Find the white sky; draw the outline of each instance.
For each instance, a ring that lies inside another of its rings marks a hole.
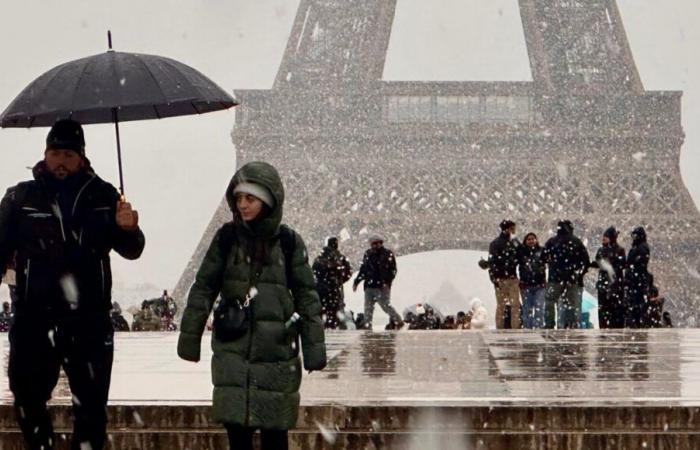
[[[297,10],[298,0],[105,1],[95,0],[24,2],[0,0],[0,40],[3,44],[0,69],[0,109],[4,109],[31,80],[60,63],[106,50],[106,29],[112,29],[116,50],[158,54],[174,58],[197,68],[227,90],[271,87]],[[115,285],[150,283],[160,288],[170,288],[175,284],[221,198],[224,189],[234,169],[234,148],[230,142],[233,114],[232,110],[200,116],[126,123],[121,126],[127,196],[139,211],[148,244],[140,261],[130,263],[114,257]],[[385,72],[385,79],[464,80],[531,80],[516,0],[399,0]],[[700,62],[695,55],[700,45],[700,4],[695,0],[618,0],[637,64],[646,89],[684,90],[684,125],[687,136],[681,159],[682,172],[696,203],[700,203],[700,178],[689,176],[700,160],[700,132],[695,125],[700,117],[700,82]],[[1,190],[31,176],[27,168],[41,158],[47,128],[27,130],[0,129],[0,186]],[[105,125],[86,126],[87,152],[100,176],[116,184],[116,161],[113,126]]]

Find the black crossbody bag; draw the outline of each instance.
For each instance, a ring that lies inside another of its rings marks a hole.
[[[216,339],[222,342],[231,342],[245,335],[250,327],[252,316],[250,303],[253,297],[252,292],[256,285],[260,275],[261,269],[261,264],[256,264],[245,299],[243,300],[222,298],[214,311],[213,324],[214,335]]]
[[[222,297],[213,313],[213,329],[215,339],[221,342],[230,342],[242,338],[248,331],[252,322],[252,311],[251,302],[254,296],[252,293],[256,286],[262,271],[262,263],[258,262],[252,269],[249,286],[245,299],[227,299]],[[285,261],[285,268],[288,285],[291,279],[291,259],[295,249],[295,237],[292,230],[282,224],[279,237]],[[235,229],[232,223],[225,225],[220,238],[221,248],[227,256],[236,240]]]

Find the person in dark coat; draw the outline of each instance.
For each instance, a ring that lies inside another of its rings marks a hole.
[[[302,376],[301,350],[304,368],[309,371],[322,370],[326,364],[326,352],[321,307],[303,239],[295,231],[282,223],[285,193],[279,174],[273,166],[263,162],[250,162],[241,167],[233,177],[226,191],[226,198],[234,219],[217,231],[197,273],[195,281],[189,293],[181,323],[177,351],[180,358],[194,362],[199,361],[202,334],[217,297],[241,301],[241,306],[249,308],[249,325],[234,335],[220,334],[215,322],[212,342],[213,420],[225,425],[231,449],[252,449],[254,432],[261,429],[262,450],[284,450],[288,448],[288,430],[296,425],[300,401],[299,389]],[[285,236],[289,237],[292,248],[285,246]]]
[[[72,448],[90,447],[94,450],[103,448],[106,437],[106,410],[113,357],[113,331],[110,318],[112,281],[109,256],[112,249],[125,258],[134,260],[141,255],[145,243],[144,236],[138,226],[138,214],[120,196],[114,187],[97,176],[85,155],[85,144],[82,126],[72,120],[60,120],[53,126],[47,136],[44,157],[33,169],[34,179],[10,188],[0,204],[0,267],[4,268],[14,258],[18,288],[14,323],[10,332],[9,383],[14,395],[18,421],[29,449],[51,449],[55,441],[51,419],[46,408],[62,367],[68,378],[73,398],[74,428]]]
[[[624,292],[626,308],[626,313],[625,326],[632,328],[640,328],[644,326],[644,321],[645,313],[648,308],[648,297],[650,288],[653,286],[653,277],[649,271],[648,267],[650,260],[650,248],[647,242],[647,237],[645,229],[641,227],[634,229],[631,235],[632,239],[632,244],[627,258],[624,279]]]
[[[337,237],[330,237],[321,253],[315,260],[312,267],[316,282],[316,289],[319,295],[325,318],[325,327],[331,329],[341,328],[346,330],[344,315],[344,307],[345,309],[343,286],[352,276],[352,268],[346,257],[338,250],[338,241]]]
[[[396,276],[397,272],[396,258],[393,252],[383,246],[383,238],[377,234],[369,237],[370,248],[365,252],[361,266],[353,283],[353,291],[356,291],[359,284],[364,281],[364,292],[365,296],[364,309],[364,327],[371,330],[375,303],[379,304],[382,309],[397,325],[398,329],[403,327],[403,320],[390,303],[392,283]]]
[[[489,256],[487,264],[490,278],[494,286],[497,303],[495,323],[498,329],[507,328],[517,329],[521,327],[521,306],[519,282],[517,277],[518,255],[520,243],[514,238],[516,231],[516,224],[509,220],[503,220],[500,225],[500,235],[489,244]],[[506,308],[510,308],[510,321],[506,325]]]
[[[11,311],[11,307],[9,302],[3,302],[2,309],[0,313],[0,332],[8,332],[12,323],[14,315]]]
[[[598,316],[600,328],[623,328],[625,320],[624,289],[624,268],[626,261],[625,249],[617,244],[618,232],[614,227],[610,227],[603,234],[601,248],[596,252],[595,260],[590,266],[599,270],[596,286],[598,295]]]
[[[555,328],[555,306],[557,309],[557,328],[579,328],[583,290],[583,278],[587,269],[590,265],[590,259],[587,249],[579,238],[574,235],[574,226],[570,220],[559,221],[556,235],[548,240],[543,251],[543,260],[548,264],[548,283],[545,295],[545,328]]]
[[[644,319],[644,328],[660,328],[665,327],[663,317],[664,313],[663,309],[665,302],[665,298],[659,294],[659,290],[656,286],[652,286],[649,291],[647,310]]]
[[[112,307],[110,318],[114,331],[119,332],[126,332],[130,331],[128,323],[124,317],[123,318],[121,307],[118,302],[113,302]]]
[[[520,279],[520,287],[523,304],[522,307],[522,316],[523,328],[530,329],[538,329],[544,327],[545,294],[546,282],[546,266],[542,258],[543,249],[539,244],[536,234],[532,233],[528,233],[523,240],[523,244],[518,249],[518,267]]]

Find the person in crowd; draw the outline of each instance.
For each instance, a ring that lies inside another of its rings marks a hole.
[[[539,245],[538,239],[535,233],[528,233],[523,240],[523,244],[518,249],[518,265],[522,303],[522,316],[523,328],[530,329],[538,329],[544,327],[545,294],[546,282],[546,267],[542,257],[543,248]]]
[[[631,328],[640,328],[644,326],[644,318],[648,308],[649,291],[653,285],[653,277],[649,271],[648,267],[650,260],[650,248],[647,242],[646,230],[642,227],[638,227],[631,232],[632,244],[627,258],[624,276],[624,291],[626,311],[625,326]]]
[[[470,320],[471,322],[471,315],[467,315],[464,311],[459,311],[457,314],[455,324],[455,329],[463,330],[464,329],[470,329],[471,325]]]
[[[343,285],[352,277],[352,268],[346,257],[340,252],[337,237],[331,237],[327,239],[326,244],[321,253],[315,260],[312,266],[316,282],[316,289],[319,295],[325,319],[325,328],[334,329],[338,328],[345,329],[344,311],[345,306]]]
[[[111,321],[114,331],[122,332],[126,332],[130,331],[128,323],[124,317],[123,318],[121,307],[117,301],[112,303],[111,317]]]
[[[253,449],[253,434],[260,429],[262,450],[288,450],[288,430],[297,424],[300,399],[301,372],[300,349],[304,368],[309,371],[322,370],[326,364],[326,351],[321,307],[303,239],[291,228],[282,224],[285,193],[281,179],[275,167],[263,162],[250,162],[241,167],[232,178],[225,195],[234,220],[222,226],[217,232],[201,264],[188,297],[181,323],[177,351],[180,358],[194,362],[199,362],[202,333],[217,296],[222,295],[214,314],[212,374],[214,385],[212,415],[214,421],[225,424],[231,449]],[[296,344],[300,336],[302,349]]]
[[[543,251],[543,259],[548,266],[548,283],[545,294],[545,328],[555,328],[555,307],[557,328],[579,328],[583,290],[583,278],[590,263],[590,259],[587,249],[579,238],[574,235],[574,226],[570,220],[559,221],[556,235],[548,240]]]
[[[10,329],[14,315],[11,311],[11,307],[9,302],[3,302],[2,308],[2,312],[0,312],[0,332],[8,332]]]
[[[448,330],[452,330],[456,329],[456,326],[455,317],[451,315],[449,315],[445,317],[445,319],[440,326],[440,329]]]
[[[415,310],[415,319],[413,320],[409,329],[420,330],[431,330],[440,329],[440,321],[433,309],[430,305],[418,304]]]
[[[360,330],[365,329],[365,317],[364,313],[357,313],[357,314],[354,321],[356,330]]]
[[[405,313],[404,318],[404,326],[407,326],[409,330],[410,329],[414,329],[413,327],[415,322],[417,318],[415,313],[413,311],[409,311]]]
[[[156,306],[154,300],[144,300],[141,305],[141,310],[134,315],[132,325],[132,331],[136,332],[153,331],[161,331],[161,320],[156,311]]]
[[[613,226],[604,231],[602,238],[602,245],[596,254],[595,261],[591,263],[592,268],[599,269],[596,287],[598,295],[598,319],[600,328],[623,328],[625,319],[624,288],[624,268],[626,261],[625,249],[618,244],[618,232]]]
[[[487,326],[487,311],[481,300],[475,297],[471,302],[469,311],[467,314],[468,318],[467,319],[470,325],[470,329],[485,329]]]
[[[649,290],[647,310],[644,319],[644,328],[660,328],[664,327],[663,315],[664,313],[663,309],[665,302],[665,298],[659,294],[659,290],[656,286],[652,286]]]
[[[357,286],[364,281],[364,291],[365,297],[364,306],[365,328],[372,329],[372,322],[375,303],[379,304],[382,309],[400,328],[404,325],[401,317],[390,304],[392,283],[397,273],[396,259],[394,253],[383,245],[384,239],[378,235],[373,235],[369,237],[370,248],[364,253],[363,262],[353,283],[353,291],[357,291]]]
[[[138,215],[113,186],[97,176],[86,156],[84,134],[80,123],[70,120],[58,120],[48,132],[43,159],[33,167],[33,179],[9,188],[0,205],[0,269],[3,274],[9,263],[14,262],[17,286],[14,322],[10,332],[9,387],[13,394],[17,419],[28,449],[52,449],[55,442],[52,421],[46,405],[58,380],[61,366],[67,376],[73,399],[74,430],[72,436],[72,448],[102,449],[105,444],[107,419],[106,411],[113,358],[113,330],[110,318],[112,281],[109,254],[113,249],[125,259],[137,259],[143,251],[145,239],[138,225]]]
[[[8,286],[10,299],[12,303],[12,305],[16,304],[17,299],[16,282],[16,274],[14,268],[14,264],[12,261],[8,266],[5,273],[2,277],[1,282],[6,284]],[[14,315],[14,309],[13,311]]]
[[[174,299],[169,294],[167,290],[164,290],[160,298],[157,299],[153,302],[154,306],[154,311],[160,320],[160,331],[177,331],[177,326],[175,322],[175,317],[177,313],[177,305]]]
[[[669,312],[668,311],[664,311],[662,315],[662,327],[665,328],[673,328],[673,326],[671,316]]]
[[[496,327],[500,329],[507,328],[505,321],[505,307],[510,307],[510,317],[509,328],[516,329],[521,328],[521,308],[519,284],[517,274],[519,243],[515,238],[516,230],[516,224],[509,220],[503,220],[500,225],[500,235],[489,244],[489,256],[487,264],[490,278],[494,286],[497,301],[496,316]]]

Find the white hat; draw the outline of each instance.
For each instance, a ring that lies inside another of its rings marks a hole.
[[[252,195],[260,200],[264,203],[271,208],[274,207],[274,199],[271,194],[269,190],[265,187],[259,184],[251,182],[242,182],[237,185],[234,189],[234,195],[240,193],[244,193]]]

